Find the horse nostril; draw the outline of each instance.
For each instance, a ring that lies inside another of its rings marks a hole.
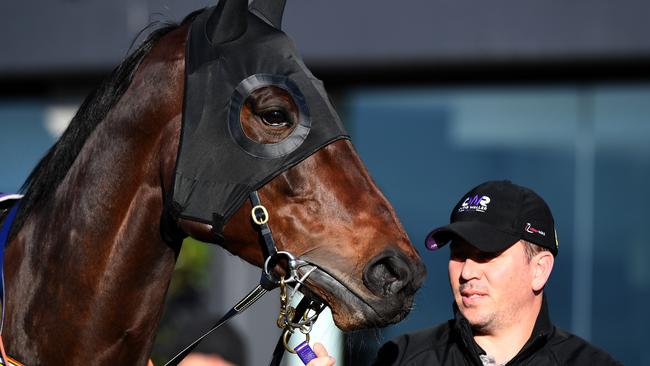
[[[367,265],[364,271],[363,276],[364,283],[370,291],[377,295],[384,296],[392,295],[397,293],[405,287],[411,279],[411,271],[409,266],[403,256],[393,251],[389,251],[377,256]]]

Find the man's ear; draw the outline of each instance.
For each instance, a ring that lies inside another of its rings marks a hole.
[[[553,266],[554,262],[554,256],[548,251],[542,251],[536,255],[531,259],[532,283],[531,283],[533,291],[537,292],[541,291],[544,287],[552,271]]]

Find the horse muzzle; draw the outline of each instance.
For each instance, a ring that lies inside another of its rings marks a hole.
[[[367,264],[362,273],[362,281],[355,280],[348,274],[339,274],[315,263],[310,263],[318,267],[308,279],[310,295],[320,298],[331,308],[336,325],[343,331],[348,331],[374,327],[382,327],[399,322],[406,317],[411,310],[415,293],[421,286],[426,274],[424,266],[419,259],[411,260],[397,251],[389,250],[378,255]]]

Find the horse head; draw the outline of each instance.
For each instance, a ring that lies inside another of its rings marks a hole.
[[[302,63],[291,41],[280,29],[283,1],[256,1],[249,12],[244,1],[229,1],[199,16],[192,25],[187,48],[184,127],[174,187],[175,205],[179,208],[181,225],[188,233],[205,241],[220,242],[231,252],[260,267],[263,259],[258,242],[258,236],[249,214],[251,206],[243,203],[251,190],[259,189],[264,204],[271,211],[270,224],[280,249],[290,252],[317,268],[308,281],[314,293],[330,305],[337,325],[344,330],[370,326],[381,326],[401,320],[410,308],[413,296],[423,278],[423,267],[392,207],[373,182],[353,148],[322,85]],[[197,160],[200,151],[219,158]],[[228,199],[215,199],[219,195]]]

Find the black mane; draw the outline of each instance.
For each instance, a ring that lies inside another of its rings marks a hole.
[[[64,178],[80,152],[91,133],[104,118],[128,88],[136,71],[141,62],[159,40],[168,33],[192,21],[202,10],[190,14],[179,24],[173,24],[167,23],[150,33],[144,42],[105,78],[97,88],[86,97],[60,139],[52,146],[32,171],[21,187],[20,191],[24,196],[15,222],[12,227],[12,237],[21,228],[30,211],[40,203],[48,199],[56,189]],[[143,30],[149,29],[150,25]]]

